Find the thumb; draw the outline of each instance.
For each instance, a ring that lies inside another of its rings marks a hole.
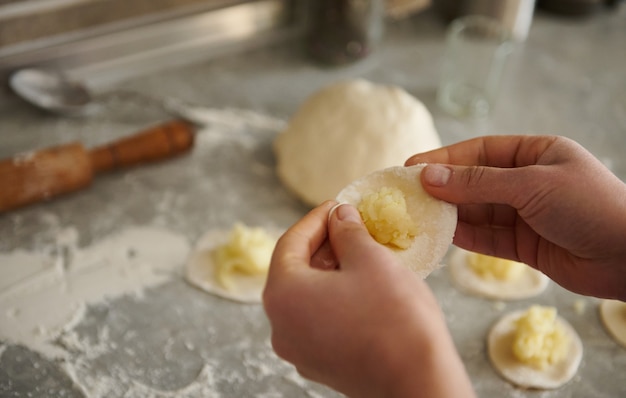
[[[465,166],[434,164],[428,164],[421,173],[422,186],[428,193],[437,198],[454,204],[473,203],[487,203],[506,204],[519,209],[538,186],[542,179],[533,171],[532,167],[504,168],[481,166]]]
[[[341,204],[332,209],[329,218],[329,240],[333,251],[340,265],[340,269],[348,269],[352,267],[359,266],[363,267],[369,264],[377,264],[381,261],[389,261],[388,256],[388,250],[382,245],[375,241],[368,231],[358,211],[354,206],[347,204]]]

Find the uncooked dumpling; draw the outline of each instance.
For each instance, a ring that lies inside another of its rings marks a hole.
[[[561,341],[565,346],[562,352],[563,357],[553,363],[545,363],[549,356],[544,359],[544,366],[534,366],[534,362],[526,363],[520,359],[514,351],[520,319],[529,315],[531,309],[515,311],[504,316],[492,327],[487,337],[488,355],[493,366],[502,377],[515,385],[525,388],[550,389],[559,388],[570,380],[576,374],[582,358],[583,352],[582,341],[573,327],[561,317],[556,314],[556,309],[552,307],[544,308],[534,308],[538,311],[554,310],[554,324],[558,329],[557,338],[565,338],[565,341]],[[548,350],[558,344],[553,341],[547,342],[550,336],[533,336],[526,333],[520,349]],[[542,324],[542,319],[531,319],[527,319],[526,326],[532,326],[535,330],[530,332],[545,332],[550,325]],[[532,356],[533,353],[526,353],[531,360],[538,358]]]
[[[441,141],[435,129],[431,115],[422,103],[399,87],[375,84],[364,80],[353,80],[335,84],[318,91],[305,101],[289,122],[287,129],[277,136],[274,145],[277,162],[277,173],[284,184],[305,202],[314,206],[334,197],[347,184],[367,174],[383,168],[402,165],[411,155],[440,147]]]
[[[626,348],[626,303],[618,300],[608,300],[606,299],[601,301],[600,306],[600,315],[604,326],[613,338],[621,345]]]
[[[224,298],[243,303],[260,303],[266,279],[272,252],[279,235],[279,231],[268,231],[260,227],[252,228],[238,223],[230,231],[218,229],[208,231],[197,243],[186,265],[185,279],[191,284],[211,294]]]
[[[348,203],[358,208],[362,207],[362,202],[371,194],[379,196],[378,203],[369,203],[365,216],[363,209],[359,209],[370,232],[380,243],[387,245],[403,264],[413,270],[423,278],[439,267],[441,261],[453,239],[457,221],[457,209],[455,205],[436,199],[423,190],[420,179],[424,164],[407,167],[397,166],[377,171],[359,179],[347,186],[337,195],[336,200],[341,203]],[[397,220],[400,215],[403,219],[402,223],[395,221],[390,224],[384,221]],[[395,192],[400,192],[403,200],[398,200]],[[391,244],[394,237],[402,244]],[[372,220],[373,227],[368,226],[368,220]],[[385,241],[379,240],[382,235]]]
[[[549,278],[542,273],[522,263],[480,255],[454,246],[449,255],[448,268],[453,284],[462,291],[470,294],[497,300],[516,300],[528,298],[541,294],[549,284]],[[471,260],[483,262],[477,266]]]

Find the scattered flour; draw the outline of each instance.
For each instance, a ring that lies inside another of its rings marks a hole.
[[[92,334],[84,332],[94,317],[90,314],[96,307],[108,312],[111,301],[128,296],[138,305],[145,301],[148,289],[182,278],[183,265],[190,251],[189,237],[173,231],[170,214],[189,200],[176,191],[163,190],[152,204],[156,212],[149,226],[125,226],[85,247],[80,247],[81,233],[77,227],[65,226],[57,215],[45,211],[37,215],[41,228],[32,237],[31,246],[0,253],[0,359],[11,345],[21,345],[56,362],[84,397],[220,398],[234,395],[221,392],[245,382],[252,396],[264,398],[302,396],[313,398],[335,396],[332,392],[321,394],[316,392],[325,390],[302,379],[293,368],[275,355],[267,336],[260,341],[247,337],[235,344],[217,342],[225,333],[199,321],[195,323],[188,313],[180,317],[188,323],[171,325],[170,334],[161,340],[158,331],[156,340],[162,343],[156,348],[146,342],[142,329],[125,331],[119,318],[97,326]],[[273,134],[286,126],[283,120],[246,110],[193,108],[188,111],[205,126],[198,131],[195,157],[219,145],[239,147],[246,151],[255,151],[260,137],[249,133],[260,130]],[[259,307],[237,307],[239,321],[256,328],[259,320]],[[88,227],[91,233],[110,229],[109,224],[120,214],[111,214],[94,218]],[[249,173],[261,176],[273,175],[273,169],[264,163],[249,161]],[[185,367],[187,376],[175,383],[160,382],[172,368]],[[186,171],[192,178],[204,178],[202,163]],[[18,216],[10,218],[15,229],[24,227],[23,220]],[[166,301],[170,315],[186,308],[174,308],[177,303]],[[150,300],[162,290],[150,290]],[[154,361],[147,367],[143,366],[146,358]],[[133,180],[133,173],[121,177]]]
[[[229,108],[223,109],[215,109],[200,107],[189,107],[184,110],[185,115],[191,120],[203,126],[205,130],[209,130],[216,125],[228,126],[238,128],[245,126],[252,126],[258,129],[277,131],[284,128],[288,125],[284,120],[264,114],[249,110]]]
[[[53,340],[63,331],[73,328],[82,318],[86,305],[128,294],[140,295],[145,288],[158,285],[178,274],[189,250],[189,243],[179,235],[169,231],[146,227],[125,229],[85,249],[64,249],[65,254],[49,255],[19,250],[11,253],[0,254],[0,317],[0,336],[8,341],[25,345],[49,357],[62,357],[67,352],[55,345]]]

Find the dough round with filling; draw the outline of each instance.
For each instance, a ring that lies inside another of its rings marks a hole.
[[[602,322],[605,328],[614,339],[621,345],[626,348],[626,303],[616,300],[605,300],[607,299],[601,301],[599,309]]]
[[[503,300],[517,300],[524,299],[536,296],[542,293],[548,285],[550,280],[546,275],[536,270],[529,266],[525,266],[522,272],[513,279],[509,280],[499,280],[494,278],[488,279],[482,277],[473,271],[468,262],[468,256],[473,253],[458,247],[454,246],[449,255],[447,263],[453,284],[460,290],[466,293],[490,299]]]
[[[364,80],[349,80],[328,86],[311,95],[301,106],[290,120],[286,129],[277,136],[273,145],[277,163],[276,168],[278,176],[287,187],[306,203],[315,206],[336,196],[341,189],[352,181],[376,170],[403,164],[411,155],[440,147],[441,142],[435,128],[431,114],[421,102],[400,87],[377,84]]]
[[[185,269],[185,279],[191,284],[213,295],[242,303],[262,303],[262,293],[266,282],[267,274],[260,274],[254,275],[233,273],[229,276],[230,286],[227,290],[219,281],[216,276],[216,265],[214,261],[213,253],[215,249],[225,244],[229,241],[229,230],[215,229],[217,230],[210,230],[199,239],[188,260]],[[276,231],[271,231],[270,234],[278,239],[280,233]]]
[[[416,224],[417,232],[406,249],[401,249],[388,246],[404,265],[416,272],[420,277],[424,278],[434,270],[440,267],[441,261],[448,249],[453,239],[457,221],[457,206],[432,197],[421,186],[420,175],[425,165],[421,164],[408,167],[396,166],[377,171],[359,179],[347,186],[337,195],[336,200],[341,203],[348,203],[357,207],[365,195],[385,187],[397,188],[403,192],[406,203],[407,213]]]
[[[564,330],[570,341],[570,346],[564,359],[559,362],[544,369],[538,369],[520,362],[514,355],[512,347],[514,339],[515,323],[526,311],[520,310],[504,315],[491,329],[488,335],[487,342],[488,355],[494,368],[503,378],[517,386],[525,388],[550,389],[559,388],[573,378],[577,371],[583,355],[583,347],[580,337],[571,325],[561,317],[557,315],[556,321]]]

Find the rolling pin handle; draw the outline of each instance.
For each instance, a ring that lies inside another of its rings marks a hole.
[[[90,150],[91,162],[94,173],[100,173],[166,159],[185,152],[192,147],[194,139],[194,133],[192,125],[179,119],[155,127],[112,143]]]
[[[183,121],[173,121],[152,128],[110,144],[88,151],[79,142],[40,150],[6,159],[0,161],[0,185],[4,188],[0,189],[0,213],[26,205],[78,190],[89,185],[96,173],[118,169],[166,159],[185,152],[192,147],[194,139],[193,126]]]

